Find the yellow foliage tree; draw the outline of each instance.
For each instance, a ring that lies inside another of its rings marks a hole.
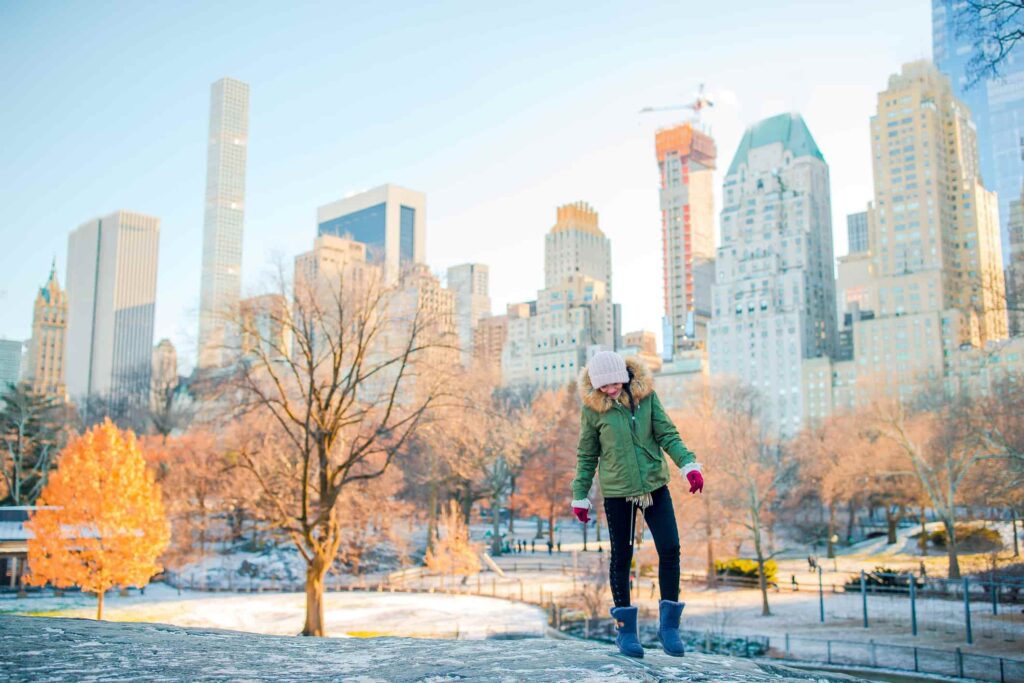
[[[456,501],[452,500],[446,508],[442,509],[439,527],[440,536],[426,554],[425,563],[432,570],[444,575],[469,575],[478,573],[481,568],[477,545],[470,542],[469,531]]]
[[[134,434],[130,431],[122,432],[108,419],[70,442],[59,455],[57,471],[52,474],[37,503],[42,508],[33,513],[26,525],[32,536],[28,541],[29,583],[35,585],[51,584],[61,588],[75,586],[98,595],[97,619],[102,619],[104,593],[113,587],[144,586],[162,567],[155,561],[168,544],[170,535],[159,488],[146,464]]]

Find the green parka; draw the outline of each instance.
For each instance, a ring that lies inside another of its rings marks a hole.
[[[577,453],[576,475],[572,483],[573,500],[581,500],[587,497],[597,468],[603,495],[607,497],[633,497],[649,493],[667,484],[670,477],[670,466],[662,451],[667,452],[676,466],[682,468],[695,462],[695,456],[683,443],[676,428],[665,412],[653,388],[653,377],[640,359],[630,358],[625,361],[632,376],[629,386],[635,403],[635,414],[631,415],[628,396],[624,390],[613,400],[592,386],[586,368],[582,372],[578,383],[582,404],[581,424]]]

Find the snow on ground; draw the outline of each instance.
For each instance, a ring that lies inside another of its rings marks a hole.
[[[304,683],[341,680],[366,682],[527,681],[534,683],[625,683],[631,681],[713,681],[724,683],[834,682],[855,680],[839,674],[794,670],[775,664],[692,653],[683,658],[673,658],[653,649],[641,661],[612,654],[611,645],[552,639],[431,641],[389,638],[369,640],[271,637],[224,631],[183,630],[172,626],[114,623],[64,619],[21,619],[0,614],[0,669],[11,682],[79,680],[86,681],[292,681]]]
[[[325,616],[328,632],[333,636],[397,636],[477,639],[506,634],[543,635],[547,624],[545,612],[536,606],[480,596],[409,593],[382,593],[356,591],[325,594]],[[303,629],[306,596],[302,593],[260,594],[211,594],[186,591],[179,597],[174,590],[162,585],[147,588],[146,595],[107,598],[103,618],[113,621],[165,623],[185,627],[216,628],[272,635],[295,635]],[[66,598],[32,598],[0,601],[1,612],[89,618],[95,617],[95,597],[77,594]]]

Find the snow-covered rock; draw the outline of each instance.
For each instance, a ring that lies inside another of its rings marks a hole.
[[[0,667],[7,681],[65,680],[230,681],[441,681],[691,681],[749,683],[789,681],[832,683],[857,680],[842,675],[805,672],[765,663],[694,653],[678,660],[650,650],[642,661],[616,655],[611,646],[577,641],[539,639],[517,640],[434,640],[391,638],[367,639],[321,639],[257,635],[228,631],[185,629],[162,625],[0,615]]]

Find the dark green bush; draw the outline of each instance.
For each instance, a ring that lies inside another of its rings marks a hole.
[[[916,581],[916,577],[908,570],[899,570],[883,566],[877,566],[871,571],[865,573],[865,587],[896,588],[909,590],[910,581]],[[845,591],[860,591],[860,575],[855,575],[844,584]],[[917,586],[922,586],[922,582],[917,582]]]

